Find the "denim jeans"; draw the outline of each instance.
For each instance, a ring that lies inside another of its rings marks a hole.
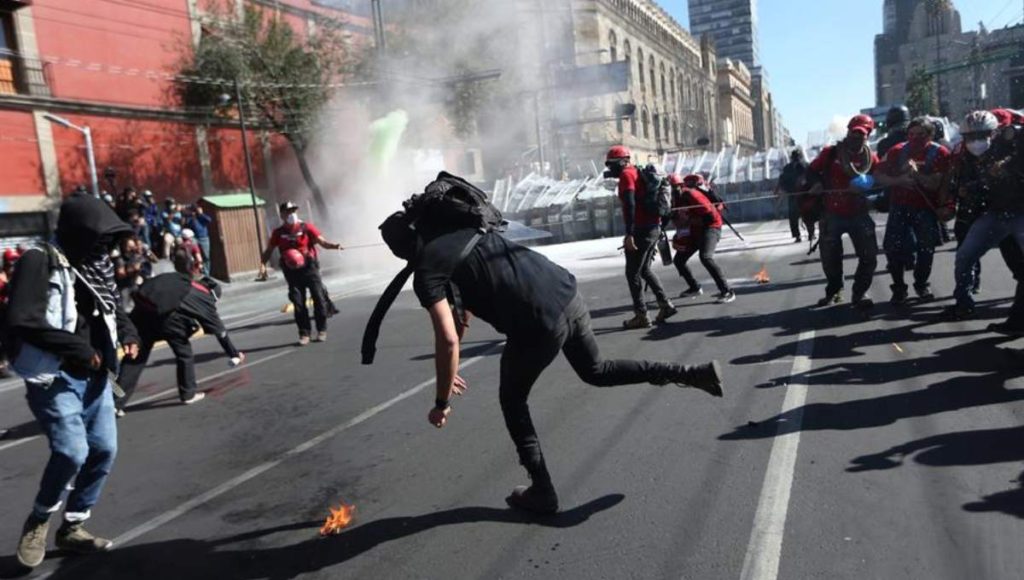
[[[210,259],[211,243],[209,237],[197,237],[196,240],[202,254],[203,260],[203,275],[209,276],[210,272]]]
[[[971,226],[963,242],[957,250],[955,265],[955,274],[956,286],[954,292],[958,307],[974,307],[974,301],[970,291],[974,278],[973,271],[974,265],[991,249],[999,245],[1007,236],[1012,236],[1019,248],[1024,249],[1024,213],[990,212],[980,215]]]
[[[894,286],[905,289],[904,271],[913,270],[915,287],[927,287],[932,270],[934,259],[935,248],[941,244],[939,221],[932,210],[909,207],[901,205],[893,205],[889,214],[884,237],[883,246],[887,259],[888,269],[893,278]]]
[[[826,214],[822,221],[820,243],[820,258],[827,281],[826,295],[833,295],[843,289],[843,249],[842,236],[845,232],[851,239],[859,262],[854,276],[853,293],[855,298],[863,297],[870,288],[877,265],[877,257],[878,249],[874,222],[869,215],[843,216],[832,214]]]
[[[69,521],[83,521],[89,517],[91,508],[97,501],[114,462],[117,450],[117,434],[113,395],[106,374],[94,375],[86,379],[77,379],[62,372],[48,388],[32,383],[27,384],[27,402],[39,425],[48,438],[51,454],[43,474],[33,510],[36,519],[44,519],[60,509],[65,492],[73,486],[67,497],[65,516]]]

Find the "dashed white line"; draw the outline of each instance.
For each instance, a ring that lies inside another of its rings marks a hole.
[[[781,411],[790,418],[783,424],[778,425],[780,430],[784,428],[786,432],[777,434],[773,443],[741,575],[741,580],[776,580],[778,576],[786,521],[800,438],[800,431],[803,417],[802,410],[807,394],[806,374],[811,368],[815,331],[807,331],[800,334],[788,386]]]

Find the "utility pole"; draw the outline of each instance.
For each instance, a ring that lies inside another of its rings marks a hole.
[[[383,15],[382,12],[381,0],[371,0],[372,17],[374,30],[375,46],[378,56],[383,56],[386,52],[386,40]]]
[[[234,82],[235,94],[241,132],[242,141],[248,180],[258,243],[257,254],[261,253],[264,246],[263,241],[262,230],[259,218],[259,212],[255,190],[256,189],[249,145],[248,146],[247,131],[243,101],[243,99],[237,77]]]

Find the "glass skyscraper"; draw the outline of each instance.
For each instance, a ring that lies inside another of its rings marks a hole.
[[[692,35],[698,38],[705,34],[709,35],[714,41],[718,57],[741,61],[752,70],[761,66],[760,62],[756,0],[688,0],[690,27]]]

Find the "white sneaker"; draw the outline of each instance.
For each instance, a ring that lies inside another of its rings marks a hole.
[[[198,402],[202,401],[207,395],[203,392],[196,392],[191,398],[183,400],[183,404],[187,405],[191,405]]]
[[[117,418],[121,418],[125,416],[126,412],[122,409],[115,409],[115,417]]]
[[[717,296],[716,303],[721,304],[725,304],[733,302],[736,300],[736,294],[732,291],[727,291],[729,292],[722,293]]]
[[[238,356],[230,358],[229,366],[233,368],[238,366],[243,363],[246,359],[245,354],[240,352]]]

